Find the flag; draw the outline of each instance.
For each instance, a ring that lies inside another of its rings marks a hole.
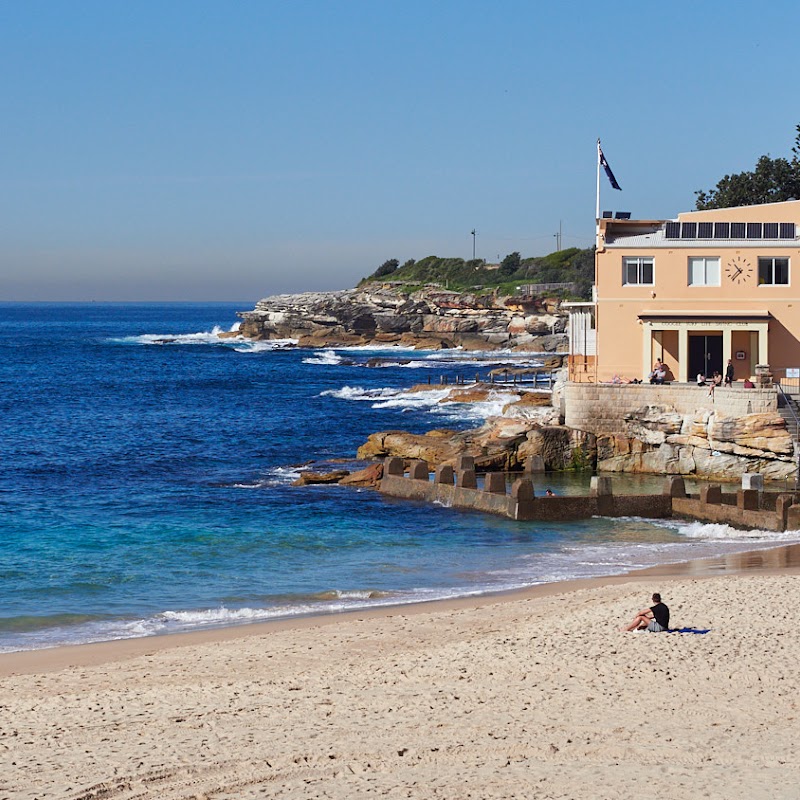
[[[599,164],[603,167],[612,187],[617,190],[622,190],[614,175],[604,155],[600,146],[600,142],[598,139],[598,152]]]

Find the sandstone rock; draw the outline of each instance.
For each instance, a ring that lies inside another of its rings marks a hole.
[[[717,414],[710,418],[708,428],[708,438],[718,450],[723,443],[732,443],[737,446],[749,449],[787,455],[793,453],[793,443],[782,416],[776,412],[757,414],[750,414],[739,417],[727,417]]]
[[[383,476],[383,463],[380,462],[371,464],[364,469],[348,474],[338,482],[342,485],[374,487],[378,485]]]
[[[464,448],[452,443],[450,439],[434,435],[414,434],[398,431],[391,431],[371,434],[366,443],[359,447],[356,457],[360,459],[383,458],[390,456],[394,456],[406,459],[418,459],[427,461],[431,465],[437,465],[454,459]]]
[[[597,438],[592,434],[558,425],[542,425],[534,428],[527,433],[525,442],[518,449],[518,457],[523,464],[530,456],[539,455],[544,459],[546,470],[558,470],[591,468],[596,461]]]
[[[675,413],[674,409],[663,406],[648,405],[644,406],[624,415],[627,434],[649,444],[660,445],[664,443],[668,435],[680,434],[683,424],[683,416]]]
[[[297,480],[292,483],[293,486],[303,486],[313,484],[324,484],[337,483],[350,474],[347,470],[336,470],[330,472],[324,473],[309,471],[301,473]]]

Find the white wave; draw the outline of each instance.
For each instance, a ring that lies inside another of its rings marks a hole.
[[[730,542],[745,541],[779,542],[800,541],[800,531],[794,530],[779,532],[755,529],[741,530],[725,524],[713,523],[705,523],[698,521],[664,520],[653,520],[652,522],[655,526],[668,528],[689,539],[694,539],[706,541]]]
[[[433,386],[429,389],[411,391],[389,388],[366,389],[359,386],[344,386],[339,389],[322,391],[320,395],[351,401],[372,402],[375,409],[393,409],[405,412],[418,411],[425,412],[456,421],[482,422],[488,417],[501,415],[504,406],[519,399],[517,394],[504,392],[500,390],[490,393],[487,400],[482,402],[461,403],[456,401],[441,402],[448,398],[454,386]]]
[[[291,467],[275,467],[268,470],[266,476],[250,482],[241,482],[228,485],[230,488],[249,489],[261,489],[270,487],[290,484],[298,479],[307,466],[295,466]]]
[[[253,340],[238,338],[235,341],[234,351],[242,353],[256,353],[290,349],[296,346],[299,340],[295,339]]]
[[[170,345],[211,345],[227,347],[241,353],[257,353],[291,348],[297,345],[298,339],[283,339],[263,340],[259,341],[245,338],[240,335],[221,337],[220,335],[225,332],[221,326],[214,326],[211,331],[203,331],[191,333],[171,334],[145,334],[133,336],[110,338],[108,341],[120,344],[157,345],[161,346]],[[239,333],[242,322],[236,322],[228,329],[227,333]]]
[[[338,355],[334,350],[330,349],[319,351],[312,357],[303,359],[303,363],[321,365],[336,365],[342,363],[342,357]]]
[[[391,397],[374,403],[373,408],[378,409],[386,408],[391,409],[399,409],[403,411],[422,410],[435,411],[440,401],[448,395],[451,387],[425,390],[412,392],[402,391]]]
[[[357,401],[366,401],[373,402],[382,398],[394,397],[402,393],[402,390],[387,388],[366,389],[362,387],[357,387],[344,386],[339,389],[322,391],[319,396],[329,396],[338,399]]]

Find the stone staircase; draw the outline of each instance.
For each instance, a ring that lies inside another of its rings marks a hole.
[[[786,422],[787,429],[795,443],[800,435],[800,395],[794,394],[785,394],[779,391],[778,398],[778,411]]]

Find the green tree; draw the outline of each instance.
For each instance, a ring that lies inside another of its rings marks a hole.
[[[393,273],[399,268],[399,261],[396,259],[391,259],[386,261],[375,271],[371,277],[376,278],[384,277]]]
[[[504,277],[510,277],[522,267],[522,259],[520,253],[515,251],[515,252],[508,254],[502,261],[498,273]]]
[[[800,125],[796,125],[795,143],[792,149],[793,155],[791,159],[781,158],[772,159],[767,155],[761,156],[753,170],[724,176],[713,189],[696,191],[696,210],[705,210],[745,205],[779,202],[791,199],[800,199]]]

